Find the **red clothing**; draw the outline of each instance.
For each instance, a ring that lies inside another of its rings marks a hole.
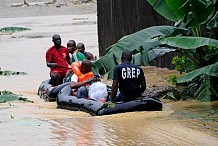
[[[68,67],[68,62],[70,62],[70,58],[69,53],[67,48],[63,46],[62,45],[60,50],[58,50],[54,47],[56,46],[53,46],[47,50],[46,53],[46,62],[56,63],[60,66]],[[53,72],[58,72],[62,77],[66,77],[65,76],[68,70],[67,68],[55,67],[57,68],[49,68],[51,69],[50,71],[50,75]]]

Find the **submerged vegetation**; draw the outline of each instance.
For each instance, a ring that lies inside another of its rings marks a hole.
[[[4,27],[0,29],[1,32],[8,32],[12,33],[18,31],[23,31],[30,30],[32,29],[21,27]]]
[[[150,61],[156,58],[172,51],[178,52],[180,55],[173,59],[173,63],[176,65],[176,69],[181,72],[186,72],[186,74],[180,78],[175,80],[175,77],[172,76],[172,80],[174,80],[174,84],[186,86],[188,90],[184,90],[180,95],[182,99],[189,97],[197,99],[201,101],[211,101],[218,100],[218,84],[217,86],[218,78],[218,27],[217,29],[218,21],[218,12],[216,6],[218,4],[217,0],[213,0],[209,1],[205,0],[147,0],[157,12],[169,20],[175,22],[175,26],[155,26],[144,29],[129,35],[122,38],[116,43],[106,49],[107,54],[93,63],[93,71],[102,75],[107,75],[108,79],[112,77],[113,70],[116,65],[121,62],[120,57],[123,50],[127,49],[133,52],[133,64],[148,66]]]
[[[2,70],[1,69],[0,67],[0,76],[3,75],[3,76],[10,75],[25,75],[28,73],[24,72],[14,71],[4,70],[6,71]]]
[[[0,103],[2,103],[10,101],[21,100],[19,101],[33,102],[31,101],[26,98],[22,97],[22,95],[19,95],[14,93],[10,91],[0,91]]]

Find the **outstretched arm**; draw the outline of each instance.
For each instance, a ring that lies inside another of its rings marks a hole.
[[[73,89],[76,89],[80,87],[86,85],[84,84],[89,84],[93,81],[96,81],[97,80],[96,77],[93,77],[89,79],[81,82],[77,82],[73,81],[70,83],[70,87]]]

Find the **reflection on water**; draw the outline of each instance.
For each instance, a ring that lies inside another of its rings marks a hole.
[[[144,129],[141,127],[146,125],[142,124],[146,121],[144,121],[139,122],[138,120],[136,125],[136,121],[132,120],[124,122],[125,121],[115,121],[108,121],[101,118],[96,117],[94,118],[90,117],[88,118],[64,119],[65,120],[56,120],[56,123],[53,123],[54,129],[52,129],[52,133],[58,137],[54,137],[54,141],[55,140],[59,139],[61,142],[64,141],[64,144],[83,145],[87,144],[92,145],[135,145],[136,142],[140,145],[146,144],[143,142],[145,138],[146,137],[142,138]]]
[[[61,142],[58,144],[71,145],[209,145],[217,143],[217,128],[211,127],[207,124],[195,119],[193,121],[193,117],[185,117],[189,115],[182,114],[186,119],[181,119],[177,117],[182,116],[167,106],[165,106],[164,111],[158,112],[142,112],[126,113],[106,116],[98,117],[69,118],[65,119],[56,119],[54,123],[52,123],[53,127],[51,132],[53,135],[52,139]],[[185,106],[180,109],[185,111],[186,109],[185,105],[190,104],[187,102],[180,102],[179,104]],[[214,138],[209,136],[204,135],[205,132],[211,135],[216,136]],[[206,125],[211,128],[204,129],[203,126]],[[192,102],[192,106],[194,104],[198,105],[200,103]],[[204,133],[199,132],[194,129],[197,129],[204,132]],[[217,120],[214,124],[218,127]],[[205,106],[205,108],[210,108],[210,106]],[[187,126],[187,124],[193,123]],[[193,137],[194,134],[197,137]]]
[[[83,114],[83,112],[69,111],[55,108],[56,103],[48,102],[46,103],[38,99],[33,103],[25,103],[21,102],[8,104],[8,103],[0,104],[0,126],[1,134],[0,132],[1,139],[0,144],[14,145],[24,141],[24,145],[67,145],[140,145],[191,145],[216,145],[218,139],[217,128],[210,126],[209,124],[213,124],[217,127],[218,125],[217,117],[218,113],[214,113],[218,108],[210,110],[211,106],[208,104],[204,104],[193,101],[171,102],[164,105],[163,111],[153,112],[138,112],[126,113],[104,116],[93,117],[87,114]],[[193,115],[199,119],[194,118],[186,113]],[[208,109],[204,111],[201,109]],[[194,105],[196,108],[192,108]],[[195,112],[191,111],[194,109]]]
[[[55,140],[59,139],[61,143],[60,143],[61,145],[63,140],[64,142],[64,144],[67,145],[69,144],[74,145],[82,145],[86,144],[93,145],[106,145],[106,137],[104,137],[104,134],[105,130],[102,124],[102,122],[95,120],[97,119],[91,118],[76,118],[72,119],[67,119],[57,120],[57,122],[53,123],[54,128],[52,129],[52,133],[57,136],[52,138]]]

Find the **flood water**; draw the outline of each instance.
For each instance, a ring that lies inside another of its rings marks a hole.
[[[36,94],[38,88],[42,81],[48,79],[49,75],[49,70],[46,66],[45,61],[45,51],[52,45],[51,36],[55,33],[61,34],[62,40],[62,44],[66,46],[68,40],[73,39],[77,42],[83,42],[86,46],[87,50],[98,56],[97,20],[97,13],[92,14],[70,15],[38,16],[32,17],[0,18],[0,28],[8,26],[13,26],[26,27],[31,29],[30,31],[18,32],[8,35],[0,35],[0,66],[2,70],[22,71],[27,73],[27,75],[7,76],[0,76],[0,90],[9,90],[22,95],[35,103],[13,102],[0,104],[0,145],[15,145],[19,144],[26,145],[93,145],[115,145],[120,146],[125,145],[158,145],[182,145],[190,145],[213,146],[218,145],[218,115],[217,111],[218,107],[218,103],[202,103],[195,101],[183,101],[175,102],[162,100],[164,104],[163,111],[155,112],[136,112],[97,117],[93,117],[86,113],[78,111],[72,111],[57,109],[55,102],[45,102]]]

